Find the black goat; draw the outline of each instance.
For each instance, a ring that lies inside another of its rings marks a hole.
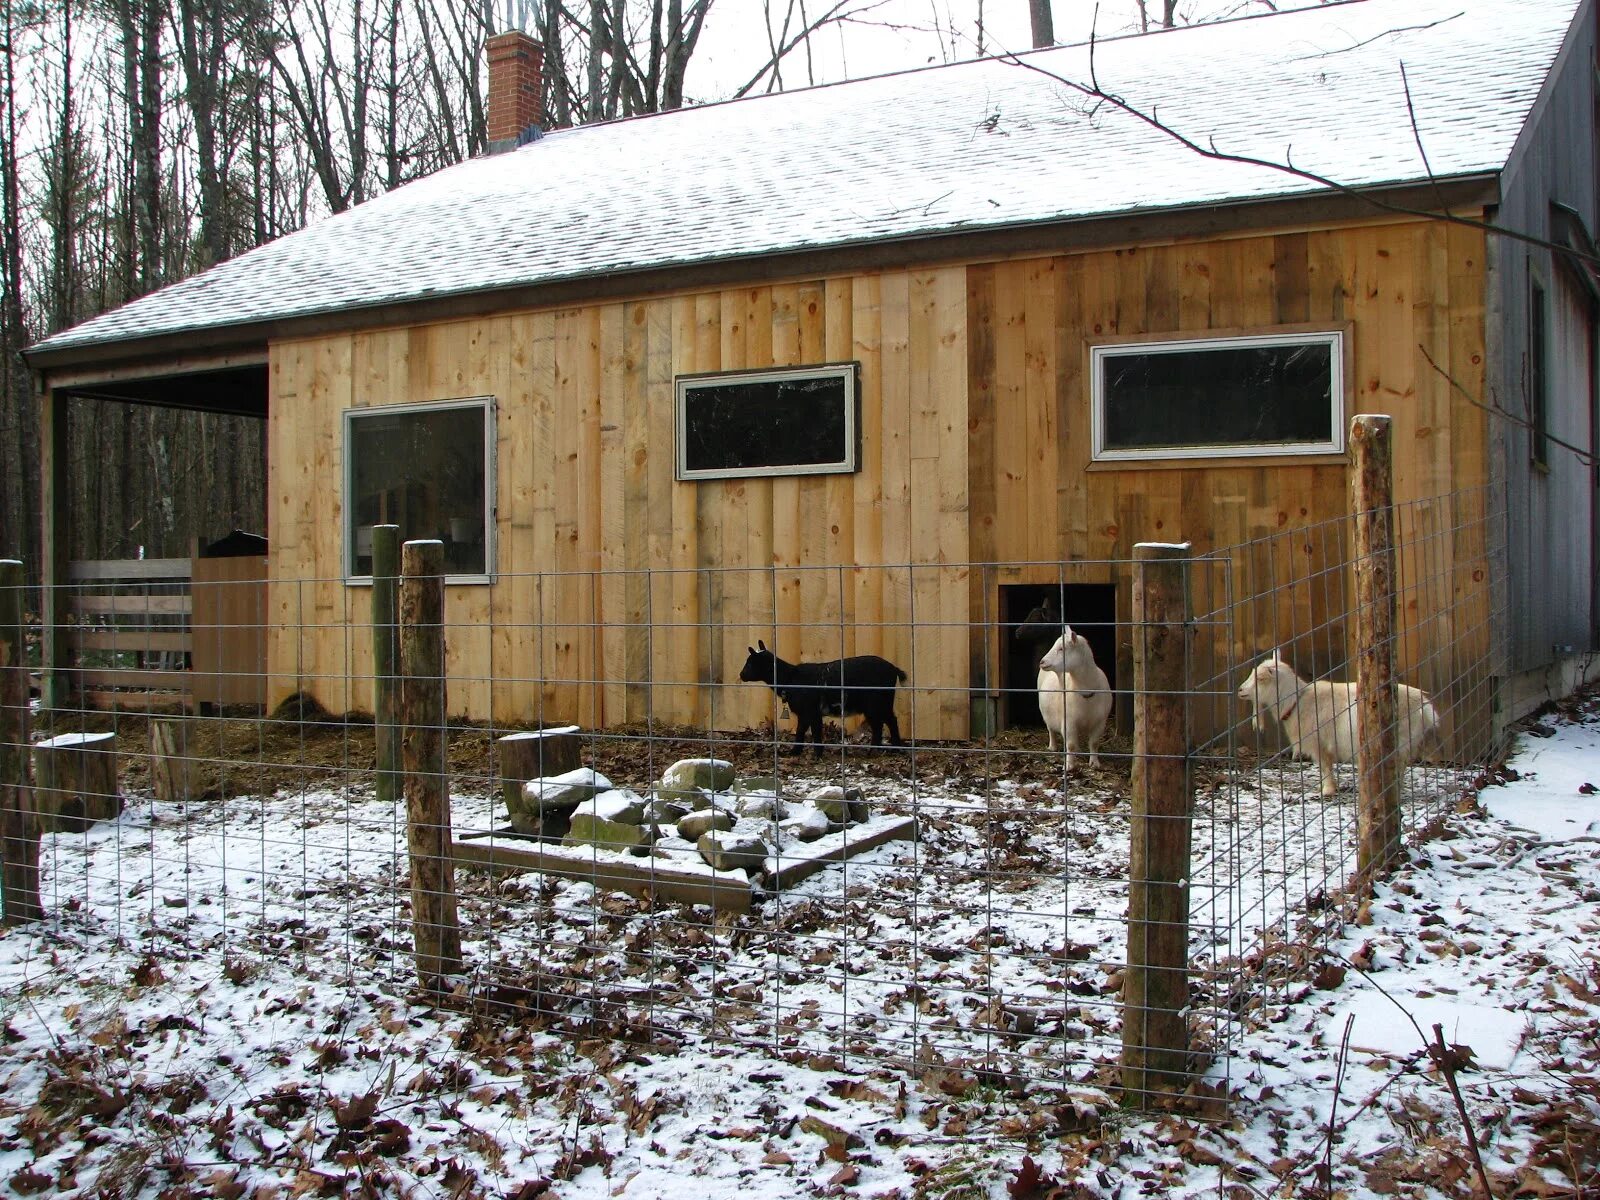
[[[1013,634],[1015,641],[1022,644],[1037,644],[1039,654],[1061,636],[1063,622],[1055,593],[1047,593],[1041,603],[1033,608],[1014,629]]]
[[[809,730],[818,744],[823,741],[823,715],[862,715],[872,729],[872,745],[881,745],[883,728],[887,724],[893,745],[903,745],[894,708],[895,686],[907,678],[906,673],[880,656],[864,655],[818,663],[789,663],[775,655],[759,640],[758,648],[748,648],[748,658],[740,672],[740,681],[766,684],[797,717],[795,747],[802,745]]]

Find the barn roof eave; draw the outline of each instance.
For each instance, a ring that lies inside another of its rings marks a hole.
[[[53,384],[58,374],[89,372],[100,378],[114,378],[120,369],[148,372],[165,364],[225,356],[264,355],[272,342],[357,330],[481,316],[503,311],[621,300],[668,293],[845,272],[893,269],[939,261],[960,262],[1126,245],[1237,236],[1382,218],[1423,218],[1440,211],[1481,209],[1499,202],[1499,170],[1419,182],[1414,180],[1347,193],[1324,191],[1161,209],[1133,209],[1107,214],[859,242],[552,279],[489,290],[478,290],[297,314],[267,320],[167,331],[159,334],[61,346],[37,345],[22,352],[29,366]]]

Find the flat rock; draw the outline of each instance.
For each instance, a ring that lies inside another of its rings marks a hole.
[[[705,834],[715,831],[728,831],[733,829],[736,823],[733,815],[719,808],[705,808],[707,809],[685,815],[676,824],[678,836],[689,841],[696,841]]]
[[[652,790],[652,795],[658,800],[669,803],[683,805],[686,811],[697,811],[709,806],[711,794],[700,787],[672,788],[657,784]]]
[[[573,814],[570,828],[564,840],[567,845],[591,845],[605,849],[637,851],[647,850],[653,841],[653,831],[641,825],[609,820],[593,813],[580,811]]]
[[[786,834],[802,842],[812,842],[822,837],[829,831],[831,823],[826,813],[815,805],[808,803],[794,809],[788,819],[784,820],[780,827]]]
[[[661,783],[665,789],[701,788],[713,792],[727,791],[735,781],[735,770],[729,761],[711,758],[681,759],[667,768],[662,775]]]
[[[645,805],[645,822],[661,825],[673,825],[695,810],[694,806],[681,800],[664,798],[658,795]]]
[[[744,869],[750,872],[760,871],[764,866],[768,851],[767,844],[761,837],[736,825],[733,830],[708,832],[698,839],[697,846],[703,859],[716,870]]]
[[[555,776],[530,780],[524,785],[523,796],[526,809],[530,814],[537,815],[551,809],[571,809],[599,794],[613,789],[610,780],[592,768],[583,767]]]
[[[865,798],[859,789],[830,785],[813,792],[810,799],[827,817],[834,827],[864,822],[869,815]]]
[[[742,795],[754,793],[771,793],[776,795],[780,793],[779,780],[775,776],[763,775],[761,776],[742,776],[737,779],[732,786],[732,790],[735,794]]]
[[[585,801],[576,808],[573,817],[581,814],[595,816],[607,821],[636,825],[644,824],[647,801],[629,789],[613,789],[601,793]]]
[[[788,809],[774,791],[753,790],[739,795],[737,803],[737,811],[741,817],[760,818],[771,820],[780,820],[787,816]]]

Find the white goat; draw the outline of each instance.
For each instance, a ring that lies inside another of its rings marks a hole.
[[[1237,693],[1253,706],[1255,722],[1260,729],[1261,713],[1270,711],[1278,720],[1295,753],[1310,759],[1319,769],[1322,796],[1333,797],[1337,790],[1334,763],[1355,763],[1357,743],[1355,707],[1357,686],[1354,682],[1303,681],[1276,650],[1245,677]],[[1416,758],[1424,742],[1438,731],[1439,717],[1431,701],[1420,689],[1396,683],[1397,759],[1402,769]]]
[[[1066,771],[1073,771],[1076,752],[1087,750],[1091,768],[1099,769],[1097,747],[1105,729],[1113,700],[1106,674],[1096,663],[1087,640],[1064,625],[1061,635],[1040,661],[1037,682],[1040,710],[1049,735],[1049,748],[1054,751],[1058,734],[1066,750]]]

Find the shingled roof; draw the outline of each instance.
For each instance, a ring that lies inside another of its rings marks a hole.
[[[1092,102],[1060,81],[1090,79],[1090,47],[1077,46],[930,69],[553,132],[520,149],[447,168],[47,339],[33,348],[61,362],[66,351],[481,292],[793,252],[1259,200],[1324,191],[1315,184],[1268,168],[1209,160],[1113,106]],[[1428,164],[1437,179],[1488,176],[1502,169],[1551,69],[1577,7],[1575,0],[1354,0],[1345,3],[1097,43],[1091,61],[1099,85],[1204,145],[1293,164],[1360,189],[1427,180],[1402,85],[1404,62]]]

